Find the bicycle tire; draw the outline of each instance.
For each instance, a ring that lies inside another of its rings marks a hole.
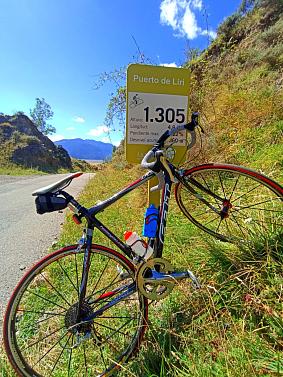
[[[201,229],[215,237],[223,241],[235,243],[254,241],[260,235],[264,237],[275,236],[283,232],[282,226],[283,220],[283,187],[276,182],[263,175],[245,167],[227,164],[221,164],[212,163],[197,166],[187,170],[182,174],[186,181],[186,185],[179,181],[175,188],[175,197],[178,205],[182,212],[190,221]],[[196,185],[200,184],[204,189]],[[208,202],[204,203],[200,198]],[[195,192],[190,191],[192,188]]]
[[[78,299],[79,283],[84,251],[76,252],[77,245],[72,245],[56,251],[42,259],[31,268],[24,276],[15,289],[8,304],[4,320],[3,335],[6,352],[13,367],[19,376],[84,376],[110,376],[137,351],[142,340],[147,324],[148,306],[147,299],[137,292],[108,309],[100,316],[95,318],[90,326],[91,336],[87,339],[80,338],[79,344],[72,326],[74,319],[74,309]],[[113,296],[113,290],[119,287],[123,290],[125,286],[135,281],[135,270],[133,264],[121,254],[104,246],[92,245],[91,254],[91,262],[84,310],[89,314],[99,308],[109,300],[109,295]]]

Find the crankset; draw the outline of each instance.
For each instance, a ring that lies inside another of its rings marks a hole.
[[[196,289],[202,288],[198,280],[194,274],[189,270],[179,272],[174,270],[174,269],[170,262],[165,259],[161,258],[154,258],[150,259],[140,266],[137,272],[137,285],[139,290],[143,295],[149,299],[158,301],[164,298],[170,294],[174,287],[178,280],[188,279],[191,280],[192,286],[195,290]]]
[[[164,298],[170,294],[174,287],[175,283],[170,275],[174,270],[173,266],[166,259],[160,258],[154,258],[150,259],[143,264],[141,266],[137,272],[137,283],[139,291],[146,297],[151,300],[155,300],[158,301]]]

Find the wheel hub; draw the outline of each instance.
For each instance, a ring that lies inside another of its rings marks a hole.
[[[229,212],[232,207],[233,207],[230,201],[228,200],[224,200],[222,206],[220,215],[222,219],[228,218],[229,216]]]
[[[82,305],[81,312],[78,321],[77,318],[78,306],[79,306],[78,302],[74,304],[68,309],[68,310],[65,316],[65,325],[66,327],[71,333],[76,334],[77,332],[84,333],[89,332],[91,328],[91,322],[86,323],[82,324],[77,324],[81,322],[86,318],[93,313],[93,311],[89,304],[83,303]]]

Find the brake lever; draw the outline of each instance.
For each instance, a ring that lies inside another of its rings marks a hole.
[[[150,192],[152,192],[159,191],[163,189],[165,185],[164,173],[161,170],[159,173],[155,173],[156,176],[158,180],[158,185],[154,186],[155,187],[150,188]]]

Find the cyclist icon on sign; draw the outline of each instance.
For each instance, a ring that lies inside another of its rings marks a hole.
[[[143,104],[144,102],[140,97],[139,99],[138,94],[135,94],[133,97],[132,101],[131,101],[129,106],[131,107],[129,108],[134,108],[138,106],[139,105]]]

